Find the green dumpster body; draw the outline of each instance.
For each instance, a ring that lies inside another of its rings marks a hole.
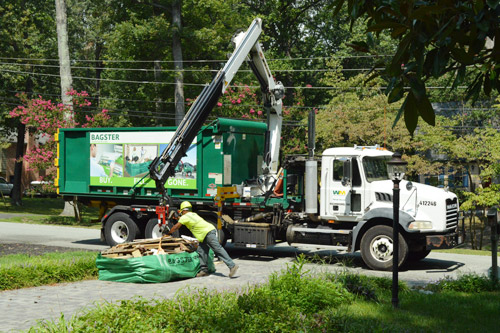
[[[58,145],[58,155],[56,161],[58,175],[55,183],[58,188],[58,193],[67,197],[77,196],[81,201],[111,201],[121,204],[154,204],[161,198],[153,180],[149,178],[148,167],[152,160],[165,149],[176,129],[175,127],[152,127],[150,128],[95,128],[61,129],[57,137]],[[254,179],[258,176],[263,157],[265,140],[266,124],[252,121],[225,119],[221,118],[201,129],[181,161],[190,168],[190,172],[176,172],[174,176],[168,179],[166,186],[169,196],[176,198],[189,197],[190,200],[213,201],[217,187],[239,184],[248,179]],[[133,195],[128,192],[135,186],[135,191]]]

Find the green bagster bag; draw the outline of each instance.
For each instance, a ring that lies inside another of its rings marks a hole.
[[[182,252],[175,254],[168,254],[152,255],[141,257],[124,259],[110,258],[103,257],[99,252],[96,261],[96,265],[99,271],[99,280],[120,282],[137,283],[160,283],[195,277],[200,269],[199,256],[197,252]],[[214,254],[210,249],[207,265],[210,273],[215,272],[215,267],[213,262]]]

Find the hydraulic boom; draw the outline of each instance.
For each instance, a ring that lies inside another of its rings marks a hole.
[[[262,168],[264,174],[270,174],[276,176],[278,165],[282,118],[282,104],[281,100],[284,95],[284,87],[280,82],[276,82],[272,76],[261,46],[258,39],[262,31],[262,20],[257,18],[252,23],[249,28],[233,37],[233,42],[235,46],[235,50],[224,67],[217,74],[210,84],[204,88],[181,122],[166,149],[156,158],[152,162],[149,167],[150,177],[155,180],[156,188],[165,195],[165,184],[169,177],[175,175],[175,168],[186,152],[220,97],[224,93],[237,72],[245,60],[249,61],[250,66],[259,81],[263,95],[265,109],[267,113],[268,131],[266,138],[266,149]]]

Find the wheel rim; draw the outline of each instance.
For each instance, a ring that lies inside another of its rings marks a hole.
[[[151,233],[151,238],[161,238],[163,236],[162,231],[157,223],[152,230]]]
[[[126,223],[122,221],[117,221],[112,225],[111,230],[111,236],[114,242],[118,243],[122,243],[126,241],[130,233],[130,231]]]
[[[375,259],[381,262],[386,262],[392,260],[393,254],[393,244],[392,239],[384,235],[381,235],[374,238],[370,244],[370,251],[374,259]]]

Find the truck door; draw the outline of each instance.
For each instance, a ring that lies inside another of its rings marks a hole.
[[[326,212],[328,216],[341,216],[348,215],[350,211],[350,203],[348,199],[351,188],[350,179],[350,158],[346,157],[337,157],[331,160],[330,170],[333,170],[330,174],[331,178],[327,181],[328,187],[326,191],[326,197],[328,204],[326,208]]]
[[[328,201],[327,212],[327,216],[339,217],[354,216],[361,214],[363,205],[362,201],[363,197],[362,184],[359,168],[359,165],[356,157],[337,157],[332,160],[331,171],[332,169],[331,178],[328,183],[330,185],[327,191],[326,196]]]

